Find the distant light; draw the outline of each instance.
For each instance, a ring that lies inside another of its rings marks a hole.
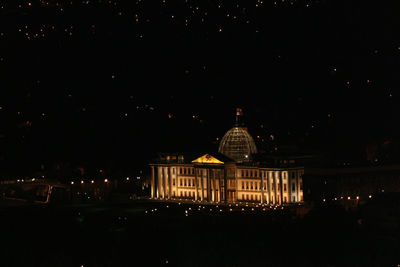
[[[356,199],[359,200],[359,196],[357,196]]]
[[[369,195],[370,200],[372,197],[372,195]]]
[[[92,185],[94,182],[94,180],[91,180]]]
[[[84,184],[84,182],[85,181],[81,180],[81,184]]]
[[[131,179],[128,177],[126,177],[126,180],[129,181]]]
[[[75,184],[74,183],[74,181],[71,181],[71,185]]]
[[[35,181],[35,178],[32,178],[32,181]]]
[[[351,198],[349,195],[347,199],[350,200]]]
[[[108,179],[104,179],[104,182],[107,183],[108,181]]]

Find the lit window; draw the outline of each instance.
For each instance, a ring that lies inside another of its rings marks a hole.
[[[287,190],[287,187],[285,183],[284,185],[284,192],[288,191]]]
[[[242,189],[246,188],[245,187],[245,184],[244,186],[245,182],[242,182]]]

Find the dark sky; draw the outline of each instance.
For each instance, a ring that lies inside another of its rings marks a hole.
[[[276,144],[295,144],[302,149],[332,153],[337,158],[364,158],[367,145],[397,144],[399,140],[399,106],[400,36],[398,32],[400,22],[395,1],[317,1],[158,1],[27,1],[3,1],[0,5],[0,147],[1,162],[7,175],[32,173],[43,164],[47,170],[57,165],[83,166],[90,169],[108,168],[126,170],[143,169],[155,151],[204,151],[216,149],[216,139],[232,126],[235,106],[243,107],[249,129],[261,146],[274,134]]]

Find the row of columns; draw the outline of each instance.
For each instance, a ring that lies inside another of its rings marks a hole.
[[[195,167],[195,200],[198,200],[212,202],[219,202],[226,199],[227,190],[226,189],[227,186],[226,181],[226,170],[222,169],[208,168],[199,168]],[[165,168],[161,168],[156,166],[151,166],[151,198],[160,198],[164,199],[172,197],[172,176],[170,167]],[[200,172],[200,183],[198,182],[199,174]],[[157,178],[156,175],[156,167],[157,169]],[[222,179],[224,182],[222,187]],[[221,179],[221,172],[223,176]],[[177,174],[176,178],[179,176]],[[204,178],[206,180],[204,183]],[[178,180],[175,182],[178,183]],[[205,176],[204,174],[205,169]]]
[[[195,167],[195,200],[215,202],[227,201],[228,195],[227,173],[225,168]],[[172,197],[172,175],[170,167],[162,168],[155,166],[151,166],[151,198],[160,198],[164,199]],[[284,203],[283,176],[282,178],[283,172],[273,172],[271,177],[269,176],[265,178],[261,175],[261,203]],[[287,187],[288,202],[292,202],[292,183],[291,177],[288,176],[288,189]],[[294,195],[297,201],[299,200],[299,178],[296,174],[296,191]],[[267,199],[264,199],[264,182],[266,178],[267,192]],[[178,186],[178,173],[176,176],[176,186]],[[236,191],[239,191],[239,184],[236,183]],[[237,201],[237,193],[233,200],[233,201]]]

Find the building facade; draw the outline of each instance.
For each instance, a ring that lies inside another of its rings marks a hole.
[[[253,202],[275,204],[295,203],[303,201],[303,183],[302,178],[304,171],[303,167],[281,168],[272,168],[250,165],[252,164],[239,164],[234,161],[228,159],[221,154],[215,155],[206,154],[187,163],[186,155],[174,155],[165,155],[159,159],[157,163],[150,164],[151,168],[151,197],[155,199],[167,200],[170,199],[181,199],[217,203],[223,202],[227,203],[238,202]]]

